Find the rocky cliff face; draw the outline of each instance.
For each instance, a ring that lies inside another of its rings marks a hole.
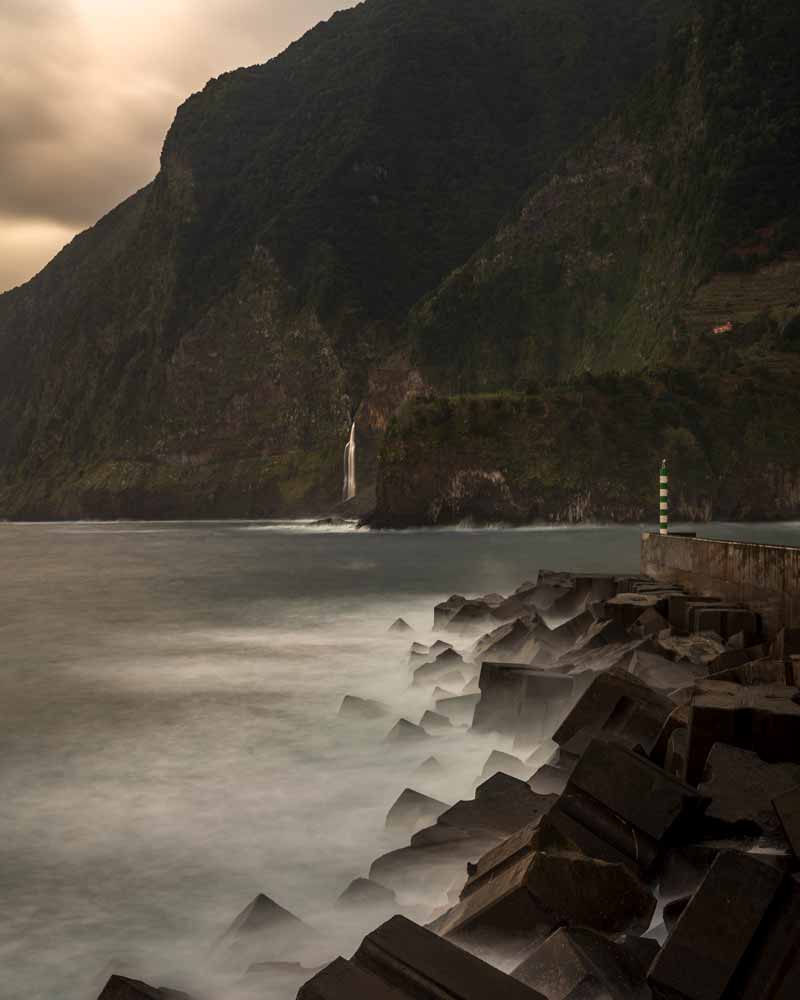
[[[662,456],[669,460],[672,517],[686,520],[787,518],[800,510],[800,431],[793,415],[800,401],[800,367],[796,353],[774,353],[769,363],[755,364],[738,356],[727,370],[700,375],[688,369],[657,371],[646,376],[590,375],[536,394],[503,394],[420,400],[407,404],[386,433],[374,526],[444,525],[463,522],[508,522],[653,521],[657,519],[657,475]]]
[[[527,187],[624,95],[650,64],[672,17],[685,9],[685,0],[496,0],[370,0],[323,23],[271,63],[224,75],[184,104],[166,140],[158,178],[73,243],[28,285],[0,297],[0,516],[251,516],[327,509],[340,497],[342,449],[356,411],[369,479],[388,415],[406,396],[431,383],[409,354],[405,319],[410,308],[483,244]]]

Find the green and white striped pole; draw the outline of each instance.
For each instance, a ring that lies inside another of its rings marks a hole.
[[[668,476],[666,459],[663,458],[660,471],[659,508],[659,526],[661,535],[668,535],[669,531],[668,496]]]

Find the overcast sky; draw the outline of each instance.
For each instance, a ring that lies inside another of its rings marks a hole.
[[[32,277],[70,239],[156,175],[162,141],[179,103],[213,76],[229,69],[266,61],[309,28],[338,9],[354,6],[356,0],[0,0],[0,292]]]

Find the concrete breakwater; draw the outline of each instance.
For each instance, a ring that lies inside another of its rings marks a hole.
[[[379,725],[378,753],[418,747],[420,763],[387,816],[387,826],[408,835],[408,845],[380,856],[336,901],[342,922],[355,917],[370,928],[349,959],[338,957],[332,940],[261,892],[216,943],[214,963],[229,972],[224,997],[291,997],[301,1000],[608,1000],[730,1000],[800,996],[800,690],[800,632],[746,604],[652,575],[579,574],[543,571],[509,595],[453,596],[434,608],[434,624],[443,637],[430,645],[411,643],[408,660],[409,684],[427,695],[428,707],[418,721],[394,717],[385,705],[350,694],[338,710],[351,726]],[[459,727],[468,734],[494,734],[498,746],[477,776],[473,799],[449,800],[447,769],[437,757],[437,742]],[[100,993],[101,1000],[178,1000],[186,995],[114,973]],[[391,631],[414,636],[400,618]]]

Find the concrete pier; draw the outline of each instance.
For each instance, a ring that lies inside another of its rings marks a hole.
[[[677,536],[646,532],[641,536],[641,572],[661,581],[678,584],[700,596],[718,597],[727,601],[746,604],[761,615],[767,633],[772,636],[782,627],[800,627],[800,548]]]

